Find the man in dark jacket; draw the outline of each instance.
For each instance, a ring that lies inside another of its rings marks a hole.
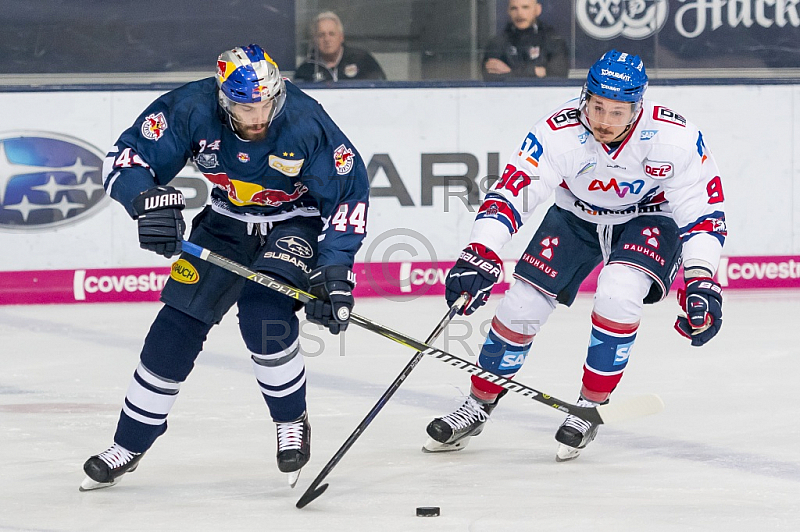
[[[300,65],[295,72],[294,80],[314,82],[329,81],[370,80],[385,80],[386,77],[381,67],[370,53],[364,50],[344,45],[344,35],[342,23],[335,13],[328,11],[319,14],[315,19],[313,27],[313,46],[308,60]]]
[[[566,43],[552,28],[537,20],[543,8],[537,0],[509,0],[508,13],[511,21],[502,33],[496,36],[487,44],[483,67],[483,76],[485,81],[504,81],[515,79],[553,77],[568,77],[568,51]]]

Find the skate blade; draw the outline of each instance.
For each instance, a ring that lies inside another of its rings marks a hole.
[[[581,453],[581,449],[574,448],[560,443],[556,455],[556,462],[564,462],[576,459]]]
[[[82,482],[79,487],[79,491],[83,492],[106,488],[113,486],[119,483],[119,482],[122,477],[118,477],[110,482],[106,482],[104,483],[95,481],[87,476]]]
[[[426,453],[449,452],[459,451],[465,448],[468,442],[471,437],[465,438],[453,443],[441,443],[429,437],[425,444],[422,446],[422,451]]]
[[[301,471],[301,469],[298,470],[293,472],[287,473],[287,478],[290,488],[294,488],[296,485],[298,481]]]

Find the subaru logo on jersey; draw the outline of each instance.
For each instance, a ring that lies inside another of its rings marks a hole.
[[[100,207],[105,205],[107,197],[103,190],[101,172],[104,154],[95,147],[79,139],[54,133],[37,131],[0,133],[0,229],[15,231],[40,230],[68,224],[98,212]]]
[[[277,240],[276,245],[278,248],[282,250],[298,256],[302,258],[311,258],[313,255],[313,249],[307,241],[299,237],[293,236],[286,236],[288,237],[283,237]]]
[[[336,170],[339,175],[347,174],[352,168],[354,164],[354,152],[343,144],[334,150],[334,162]]]
[[[141,126],[141,131],[144,137],[151,140],[157,141],[162,137],[164,132],[168,127],[166,119],[163,113],[159,112],[158,114],[151,114],[146,117]]]

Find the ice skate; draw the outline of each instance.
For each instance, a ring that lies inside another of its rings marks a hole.
[[[572,460],[576,458],[580,455],[582,449],[586,447],[595,437],[599,428],[599,424],[595,424],[569,414],[556,433],[555,438],[559,443],[559,445],[556,456],[556,461],[561,462]],[[599,404],[580,397],[576,404],[577,406],[586,407],[594,407]]]
[[[87,476],[81,484],[79,490],[84,491],[106,488],[117,484],[125,473],[135,471],[144,453],[134,453],[115,443],[109,449],[97,455],[92,456],[85,462],[83,469]]]
[[[306,412],[299,419],[289,422],[277,422],[277,461],[279,470],[287,474],[289,486],[293,488],[296,484],[302,468],[307,464],[311,457],[310,448],[311,429]]]
[[[506,391],[505,390],[491,403],[482,402],[470,394],[462,405],[452,413],[440,418],[436,418],[429,423],[426,430],[429,438],[423,446],[423,452],[443,452],[458,451],[464,449],[471,438],[480,434],[487,420],[499,401]]]

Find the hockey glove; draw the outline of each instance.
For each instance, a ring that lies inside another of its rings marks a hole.
[[[310,321],[328,328],[332,334],[337,334],[347,329],[349,323],[350,313],[354,305],[352,290],[355,285],[355,274],[345,265],[330,265],[320,267],[314,270],[309,276],[310,287],[308,291],[318,299],[309,300],[305,305],[306,318]]]
[[[682,336],[691,339],[691,346],[701,346],[705,344],[718,333],[722,325],[722,289],[710,276],[710,272],[703,270],[691,269],[685,273],[686,287],[678,290],[678,300],[686,315],[678,317],[675,323],[675,328]]]
[[[445,283],[447,304],[451,307],[461,294],[466,292],[470,297],[465,306],[459,313],[465,315],[469,315],[487,302],[492,288],[498,280],[502,271],[501,261],[497,254],[482,244],[472,243],[461,252],[458,260],[448,274]]]
[[[138,225],[140,248],[152,251],[167,258],[180,254],[182,250],[183,233],[186,227],[181,211],[185,206],[184,196],[181,192],[170,186],[157,186],[142,193],[133,200],[133,207]]]

